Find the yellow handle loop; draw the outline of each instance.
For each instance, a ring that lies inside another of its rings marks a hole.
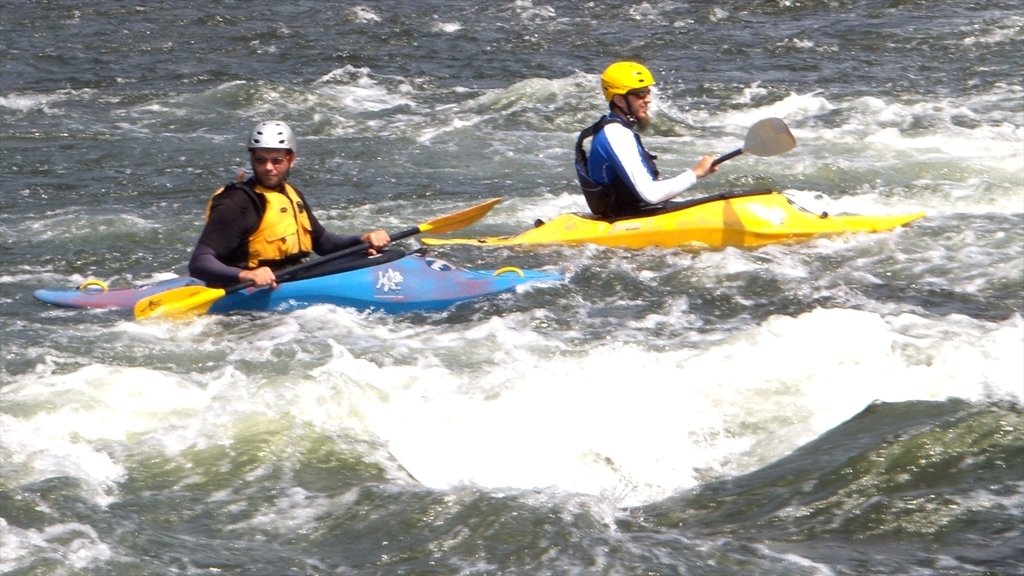
[[[102,292],[106,293],[109,289],[107,284],[101,280],[95,279],[91,279],[84,282],[78,286],[78,290],[83,291],[89,290],[94,291],[97,289]]]
[[[498,276],[504,273],[508,272],[517,273],[520,277],[524,277],[525,275],[523,271],[520,268],[512,266],[507,266],[499,269],[494,272],[493,276]]]

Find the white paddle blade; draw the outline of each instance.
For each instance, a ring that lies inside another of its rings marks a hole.
[[[795,147],[796,141],[784,121],[778,118],[767,118],[759,121],[752,126],[748,132],[743,148],[743,152],[763,157],[777,155],[787,152]]]

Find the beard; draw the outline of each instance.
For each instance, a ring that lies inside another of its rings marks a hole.
[[[634,129],[638,131],[644,131],[651,123],[650,109],[648,104],[638,102],[636,103],[631,102],[628,97],[624,97],[624,102],[617,103],[616,107],[622,115],[630,120],[634,123]]]

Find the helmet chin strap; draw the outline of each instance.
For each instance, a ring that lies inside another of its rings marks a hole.
[[[636,123],[637,121],[635,116],[632,112],[632,110],[629,106],[628,98],[623,95],[619,95],[626,103],[627,108],[625,108],[616,104],[614,98],[612,101],[613,111],[621,111],[624,117],[631,122]]]

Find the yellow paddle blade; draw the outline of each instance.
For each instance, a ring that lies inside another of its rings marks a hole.
[[[440,217],[418,226],[419,232],[425,232],[430,231],[436,233],[444,233],[460,229],[469,225],[481,219],[497,204],[501,202],[502,198],[496,197],[458,212]]]
[[[151,317],[172,318],[181,318],[205,313],[214,302],[226,294],[225,290],[200,286],[186,286],[165,291],[143,299],[137,302],[134,307],[134,315],[136,319]]]

